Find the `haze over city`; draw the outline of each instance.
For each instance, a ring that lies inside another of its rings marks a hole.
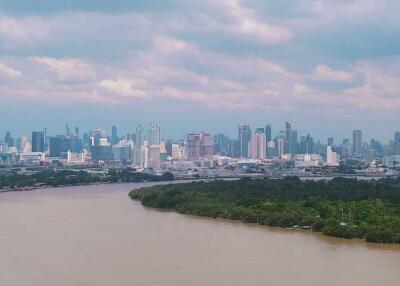
[[[210,133],[225,132],[232,137],[238,124],[283,126],[284,121],[294,122],[300,133],[313,133],[316,138],[349,138],[353,129],[364,129],[365,138],[391,139],[398,126],[400,102],[400,64],[399,53],[400,39],[399,0],[314,1],[241,1],[235,0],[213,1],[83,1],[15,1],[3,0],[0,7],[0,102],[2,106],[0,135],[11,128],[18,136],[29,135],[31,130],[46,127],[54,134],[62,132],[64,121],[85,130],[117,124],[120,130],[128,132],[138,124],[153,121],[161,122],[165,137],[184,138],[186,133],[206,129]]]

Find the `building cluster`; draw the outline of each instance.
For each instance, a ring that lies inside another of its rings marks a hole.
[[[325,167],[338,167],[341,162],[354,161],[367,163],[371,166],[393,167],[400,167],[400,132],[396,132],[393,139],[386,145],[374,139],[366,143],[363,139],[363,131],[354,129],[351,139],[344,139],[337,144],[333,138],[328,138],[326,142],[316,140],[309,134],[300,136],[290,123],[286,122],[284,130],[280,130],[273,136],[272,128],[270,124],[252,130],[249,125],[239,125],[237,138],[230,138],[222,133],[214,135],[204,132],[187,134],[186,138],[181,140],[163,139],[160,124],[152,123],[146,128],[141,125],[137,126],[135,132],[130,132],[123,136],[119,136],[117,127],[113,125],[110,135],[105,129],[94,129],[82,134],[77,126],[72,131],[66,123],[65,133],[61,135],[49,135],[46,129],[32,132],[31,137],[23,136],[17,139],[13,138],[11,132],[6,132],[4,140],[0,140],[0,166],[33,165],[59,164],[64,165],[84,165],[103,164],[129,166],[139,169],[160,172],[164,170],[172,170],[178,172],[188,172],[201,169],[208,173],[210,169],[223,168],[258,166],[275,166],[279,164],[300,169],[305,169]]]

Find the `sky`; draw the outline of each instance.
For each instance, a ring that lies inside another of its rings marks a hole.
[[[363,129],[366,138],[376,137],[388,141],[400,127],[400,0],[200,0],[196,1],[178,0],[84,0],[0,0],[0,137],[9,129],[17,137],[45,127],[53,134],[64,132],[65,121],[86,131],[92,128],[105,128],[110,130],[112,125],[117,125],[121,133],[133,131],[138,123],[146,126],[153,121],[160,123],[163,137],[183,138],[187,132],[204,130],[214,134],[220,132],[237,137],[237,124],[249,124],[254,128],[272,124],[274,134],[284,127],[284,122],[288,120],[301,135],[309,133],[324,140],[332,135],[338,139],[351,137],[352,129]]]

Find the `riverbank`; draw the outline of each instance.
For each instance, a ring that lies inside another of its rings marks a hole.
[[[369,242],[390,243],[400,243],[400,179],[389,179],[381,181],[367,182],[340,178],[327,182],[302,181],[293,178],[282,180],[255,180],[243,179],[239,181],[233,182],[192,183],[175,186],[167,186],[153,187],[131,192],[129,196],[133,199],[142,201],[143,206],[171,210],[181,213],[214,218],[220,218],[270,226],[277,226],[294,230],[301,229],[313,231],[336,237],[364,239]]]

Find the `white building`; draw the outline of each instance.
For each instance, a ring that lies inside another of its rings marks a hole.
[[[320,154],[299,154],[295,156],[295,167],[297,168],[316,167],[320,166],[322,164],[323,160]]]
[[[156,170],[160,170],[160,146],[158,145],[150,145],[148,149],[149,149],[148,156],[148,163],[147,167]]]
[[[249,158],[254,159],[262,159],[266,158],[266,153],[267,145],[266,137],[265,133],[261,133],[255,132],[257,133],[252,134],[251,139],[249,142],[248,146],[248,150]]]
[[[339,155],[335,152],[333,151],[331,146],[327,146],[327,165],[330,166],[339,166],[339,159],[340,161]]]

